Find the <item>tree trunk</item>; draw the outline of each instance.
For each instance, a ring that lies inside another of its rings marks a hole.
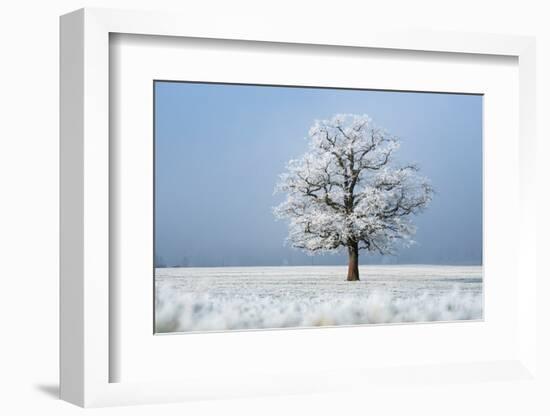
[[[359,272],[358,265],[359,251],[357,243],[353,243],[348,246],[348,254],[349,258],[348,269],[347,281],[359,281]]]

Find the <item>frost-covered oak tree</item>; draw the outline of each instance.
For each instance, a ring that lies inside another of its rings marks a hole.
[[[382,129],[376,126],[367,115],[337,115],[329,120],[316,121],[309,131],[309,150],[299,159],[289,162],[276,187],[276,192],[286,193],[286,200],[274,209],[276,217],[289,220],[289,230],[288,243],[309,253],[326,252],[337,252],[347,249],[349,259],[347,281],[359,280],[358,258],[360,249],[387,255],[394,253],[398,243],[409,245],[416,230],[410,217],[424,209],[431,200],[433,190],[428,180],[418,174],[418,166],[411,164],[399,165],[394,156],[399,146],[399,141]]]

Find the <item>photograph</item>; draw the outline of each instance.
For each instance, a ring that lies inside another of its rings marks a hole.
[[[154,332],[160,334],[220,331],[483,320],[483,95],[446,92],[380,90],[286,85],[264,85],[154,80],[154,269]]]

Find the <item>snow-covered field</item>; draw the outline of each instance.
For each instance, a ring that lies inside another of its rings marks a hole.
[[[482,266],[360,266],[361,282],[345,282],[347,268],[343,266],[187,268],[156,268],[156,296],[155,315],[157,332],[204,331],[270,328],[324,326],[482,319]]]

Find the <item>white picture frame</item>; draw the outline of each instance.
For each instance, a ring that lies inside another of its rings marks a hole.
[[[119,358],[110,346],[113,335],[110,325],[111,313],[116,307],[110,294],[115,291],[109,279],[113,262],[109,252],[111,220],[110,215],[110,172],[114,169],[109,150],[109,98],[110,94],[109,63],[109,36],[114,33],[312,45],[330,45],[336,47],[374,48],[460,54],[504,55],[518,59],[519,81],[519,208],[517,266],[522,272],[517,294],[518,347],[508,359],[462,363],[447,362],[436,365],[418,362],[415,376],[418,381],[438,377],[478,382],[491,375],[517,381],[536,376],[536,287],[537,271],[535,267],[536,228],[534,188],[535,178],[535,42],[533,38],[515,36],[453,33],[357,31],[331,33],[323,28],[302,31],[256,22],[235,26],[223,20],[207,26],[185,15],[100,9],[83,9],[61,17],[61,341],[61,398],[81,406],[97,406],[178,401],[200,398],[232,397],[269,394],[330,391],[344,387],[339,380],[347,379],[351,383],[373,383],[382,379],[406,380],[410,375],[409,370],[384,367],[367,371],[351,370],[347,367],[330,370],[339,376],[320,382],[317,373],[294,374],[283,371],[279,375],[249,380],[235,380],[235,374],[221,373],[214,380],[196,376],[180,381],[114,382],[110,368]]]

